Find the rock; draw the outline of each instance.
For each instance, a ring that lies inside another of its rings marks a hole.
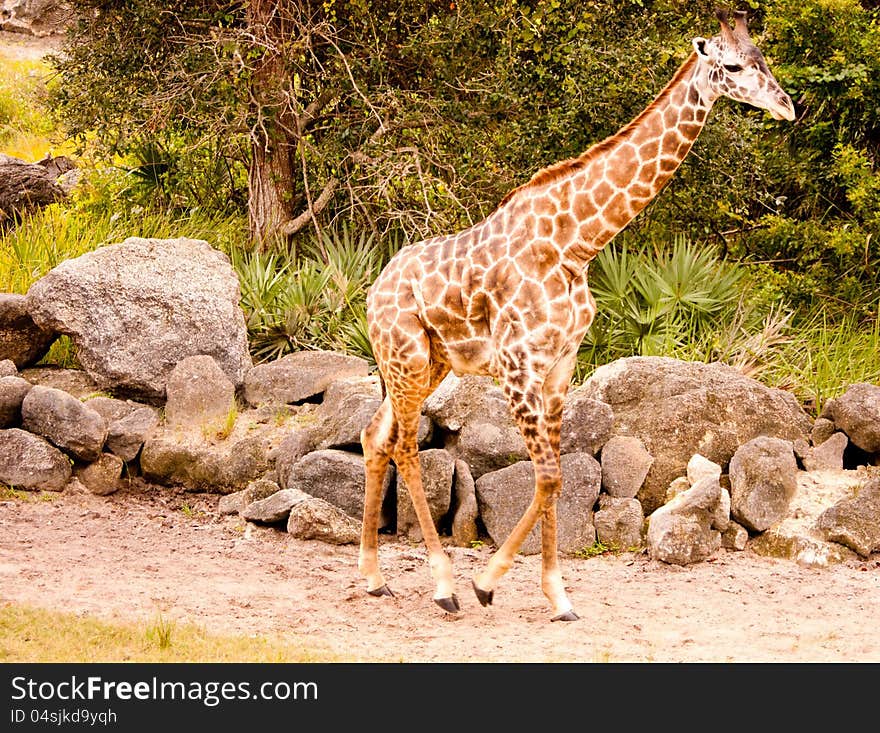
[[[134,461],[137,457],[142,447],[159,424],[159,416],[156,410],[148,406],[141,406],[130,413],[109,423],[106,444],[107,449],[127,463]]]
[[[453,499],[453,516],[451,532],[453,545],[460,547],[470,547],[478,538],[477,520],[479,513],[475,490],[475,483],[466,462],[457,459],[454,464]]]
[[[105,421],[97,412],[66,392],[58,389],[37,385],[32,387],[22,401],[22,427],[26,430],[44,437],[56,446],[87,462],[94,461],[100,457],[107,435],[107,427]]]
[[[483,475],[509,466],[518,462],[528,460],[529,456],[523,437],[511,418],[506,418],[499,423],[481,419],[466,423],[459,432],[448,434],[443,446],[457,459],[465,461],[475,479],[479,479]]]
[[[273,453],[277,483],[284,487],[292,486],[292,473],[297,463],[307,454],[315,450],[315,439],[311,427],[297,427],[288,432]]]
[[[577,452],[588,453],[596,457],[612,435],[614,420],[612,408],[606,403],[591,398],[580,387],[567,393],[563,410],[560,447],[562,454]]]
[[[592,545],[596,539],[593,523],[593,509],[601,487],[601,467],[594,457],[584,453],[571,453],[561,457],[563,485],[561,494],[557,501],[557,521],[558,549],[564,553],[574,553]],[[519,520],[534,496],[534,469],[531,461],[521,461],[511,466],[488,473],[476,479],[475,486],[480,515],[491,538],[498,546],[504,541]],[[525,555],[541,552],[540,528],[538,524],[527,537],[519,552]]]
[[[286,488],[298,488],[308,494],[324,500],[341,509],[354,518],[361,519],[363,515],[365,484],[365,468],[363,456],[334,448],[310,452],[294,465],[288,475],[286,484],[280,484]],[[394,472],[390,464],[383,488],[383,498],[387,494]],[[383,510],[380,527],[393,522],[393,517]]]
[[[611,497],[626,498],[634,498],[641,487],[653,462],[653,458],[647,451],[639,438],[630,436],[618,435],[610,438],[604,445],[601,451],[602,487]]]
[[[721,537],[722,547],[726,549],[737,551],[743,551],[746,547],[748,543],[749,537],[748,531],[741,525],[731,520],[726,529],[722,531]]]
[[[817,529],[822,533],[826,540],[839,543],[849,548],[865,558],[880,549],[880,478],[872,478],[865,483],[854,497],[841,500],[820,515],[817,522]]]
[[[94,380],[82,370],[62,368],[53,366],[46,367],[32,367],[21,370],[21,376],[33,384],[62,390],[81,400],[87,400],[97,395],[99,391],[98,387]]]
[[[663,506],[654,511],[648,518],[647,545],[649,555],[653,558],[670,564],[685,565],[706,560],[721,547],[721,533],[713,528],[718,504],[721,499],[721,487],[716,477],[707,476]]]
[[[158,430],[144,443],[140,457],[140,467],[144,479],[162,484],[182,486],[189,490],[228,494],[245,488],[252,481],[264,475],[271,468],[268,457],[270,451],[267,437],[258,433],[239,440],[228,440],[216,445],[208,445],[201,441],[185,440],[171,432]]]
[[[20,376],[16,367],[13,361],[9,359],[2,359],[0,362],[0,377],[15,376]]]
[[[11,361],[18,370],[36,363],[46,354],[58,335],[54,331],[41,328],[35,324],[28,310],[25,296],[0,292],[0,359]],[[0,212],[0,221],[2,221],[2,212]]]
[[[144,404],[129,400],[123,400],[103,395],[92,395],[82,400],[85,404],[100,414],[108,425],[113,422],[125,417],[144,406]]]
[[[833,420],[821,417],[815,420],[811,431],[810,438],[812,445],[817,446],[824,442],[833,435],[836,429]]]
[[[67,24],[76,19],[70,3],[59,0],[4,0],[0,9],[0,30],[21,33],[40,37],[63,32]]]
[[[248,505],[271,496],[281,490],[277,483],[269,479],[259,478],[249,483],[245,489],[222,496],[218,503],[217,511],[221,515],[239,514]]]
[[[835,432],[823,442],[817,445],[809,446],[802,459],[805,470],[809,471],[828,470],[842,470],[844,466],[844,453],[849,441],[845,433],[841,432]]]
[[[312,428],[316,449],[337,448],[360,448],[360,433],[369,423],[382,401],[381,390],[378,377],[353,377],[338,379],[331,383],[324,393],[323,400],[315,412],[316,423]],[[429,439],[432,426],[431,421],[423,415],[420,420],[418,436],[417,440],[420,444]]]
[[[204,355],[196,355],[183,358],[171,371],[166,384],[165,422],[167,426],[189,428],[223,424],[235,406],[235,386],[212,357]]]
[[[21,423],[21,406],[25,397],[32,387],[31,383],[24,379],[16,376],[2,376],[0,380],[0,428],[12,427]]]
[[[0,230],[17,225],[26,216],[33,213],[50,204],[63,200],[65,196],[64,191],[56,182],[56,177],[43,167],[35,164],[0,162]]]
[[[638,549],[643,545],[642,534],[642,528],[644,524],[644,516],[641,504],[636,498],[618,498],[602,494],[599,498],[599,510],[594,513],[594,524],[598,541],[607,547],[618,550],[631,551]]]
[[[767,530],[749,538],[749,548],[758,554],[795,561],[800,565],[811,567],[822,567],[856,558],[856,553],[836,542],[829,541],[817,527],[818,519],[825,510],[842,500],[851,499],[865,479],[861,471],[834,471],[798,472],[795,492],[789,504],[786,515]]]
[[[336,380],[348,377],[367,377],[369,364],[364,359],[335,352],[317,350],[296,352],[271,362],[254,366],[247,374],[244,381],[244,398],[248,404],[255,407],[267,404],[295,404],[321,394]]]
[[[93,494],[104,496],[113,493],[119,489],[119,484],[124,465],[122,459],[115,455],[108,453],[103,453],[96,461],[76,470],[76,476],[85,487]]]
[[[35,323],[43,328],[70,335],[77,349],[78,361],[100,387],[115,394],[161,402],[170,371],[186,357],[200,354],[213,357],[236,387],[241,385],[251,364],[237,276],[226,256],[202,240],[130,238],[121,243],[105,246],[59,265],[33,284],[27,294],[27,306]]]
[[[671,480],[685,474],[687,462],[696,452],[725,469],[732,455],[740,445],[761,434],[791,441],[808,436],[812,423],[793,395],[782,390],[769,388],[725,365],[681,361],[665,357],[628,357],[598,368],[581,388],[586,396],[609,404],[614,414],[614,434],[635,436],[641,439],[654,461],[638,496],[648,515],[662,503]]]
[[[731,459],[729,470],[731,489],[731,513],[737,521],[751,531],[762,532],[784,517],[796,487],[797,466],[791,441],[763,436],[749,441],[739,448]]]
[[[429,505],[431,516],[435,526],[439,531],[439,522],[450,510],[454,470],[456,461],[445,449],[429,449],[419,452],[419,459],[424,493]],[[397,532],[415,542],[423,541],[423,536],[409,492],[405,487],[399,469],[397,475]]]
[[[292,507],[308,498],[305,493],[296,489],[283,489],[265,498],[251,502],[240,512],[244,519],[267,524],[271,524],[286,521],[290,513]]]
[[[710,460],[699,454],[694,454],[688,462],[686,470],[687,479],[691,485],[706,477],[712,477],[719,481],[722,474],[722,469],[718,464]]]
[[[72,475],[71,462],[62,452],[41,437],[20,429],[0,430],[0,482],[10,487],[31,490],[61,491]]]
[[[510,415],[509,407],[501,389],[491,376],[466,375],[459,377],[450,372],[426,399],[423,406],[423,414],[439,427],[451,432],[459,432],[466,424],[476,418],[481,422],[503,423],[507,426],[516,427]]]
[[[832,419],[837,429],[843,431],[854,445],[869,453],[880,453],[880,386],[867,383],[857,383],[850,386],[843,395],[828,401],[823,408],[821,417]]]
[[[361,523],[330,503],[315,497],[308,497],[307,499],[294,505],[291,509],[287,523],[287,531],[291,536],[304,540],[318,540],[332,544],[356,544],[360,541],[361,531]]]

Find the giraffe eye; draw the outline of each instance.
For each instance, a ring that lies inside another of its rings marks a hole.
[[[732,73],[742,71],[743,67],[737,64],[723,64],[724,69]]]

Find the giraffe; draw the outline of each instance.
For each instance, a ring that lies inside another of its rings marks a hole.
[[[575,621],[578,617],[566,594],[558,558],[556,500],[561,491],[560,432],[564,399],[572,376],[578,348],[597,310],[587,284],[588,262],[658,194],[692,148],[716,100],[723,95],[768,111],[775,120],[794,120],[794,104],[774,78],[761,53],[749,37],[745,11],[737,11],[731,28],[727,11],[716,10],[721,32],[710,38],[693,38],[693,50],[665,87],[639,115],[612,136],[596,144],[578,157],[552,164],[506,195],[486,219],[458,233],[438,236],[402,247],[377,277],[367,295],[368,331],[384,392],[383,401],[362,433],[366,484],[358,566],[371,596],[393,596],[379,567],[378,530],[383,478],[392,459],[410,495],[420,524],[435,585],[434,600],[447,614],[460,611],[451,562],[442,546],[424,495],[416,439],[422,403],[448,373],[491,375],[500,383],[533,462],[535,481],[533,498],[515,527],[470,584],[483,607],[493,603],[494,590],[534,525],[541,523],[541,588],[551,607],[553,621]]]

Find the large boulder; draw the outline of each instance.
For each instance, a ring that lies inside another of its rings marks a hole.
[[[33,365],[44,356],[57,336],[54,332],[45,330],[36,325],[27,309],[25,296],[16,294],[2,293],[0,297],[0,360],[10,359],[18,369]]]
[[[557,521],[558,547],[561,552],[572,554],[591,546],[595,542],[596,536],[593,520],[593,509],[599,495],[601,484],[601,466],[589,453],[570,453],[561,457],[562,490],[557,502]],[[480,515],[492,540],[500,546],[518,522],[534,496],[535,469],[530,461],[521,461],[510,466],[481,476],[475,483]],[[522,544],[520,552],[526,555],[541,552],[540,521]]]
[[[185,357],[202,354],[213,357],[235,386],[242,385],[246,371],[252,366],[240,298],[239,282],[227,256],[201,240],[130,238],[61,263],[33,284],[27,294],[27,307],[35,323],[44,329],[69,334],[77,347],[78,361],[103,390],[155,401],[164,400],[166,383],[171,370]]]
[[[665,357],[629,357],[598,368],[582,387],[587,395],[610,405],[614,415],[614,434],[639,437],[654,460],[638,495],[647,515],[663,504],[667,487],[676,477],[685,476],[688,460],[697,453],[725,468],[739,446],[760,435],[782,438],[791,441],[809,438],[812,422],[794,396],[786,391],[769,388],[725,365],[682,361]]]

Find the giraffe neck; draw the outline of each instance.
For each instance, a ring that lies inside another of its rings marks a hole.
[[[614,135],[595,145],[578,158],[558,164],[542,171],[520,190],[533,193],[532,208],[537,214],[541,211],[543,195],[556,198],[558,214],[556,220],[557,244],[574,267],[581,269],[659,193],[687,155],[703,127],[716,96],[710,92],[706,73],[694,52],[680,67],[672,79],[644,111]]]

